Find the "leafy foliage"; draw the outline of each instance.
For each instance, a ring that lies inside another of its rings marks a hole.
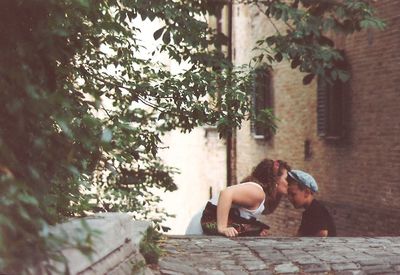
[[[72,216],[82,216],[94,211],[132,211],[146,219],[160,199],[154,195],[151,188],[161,188],[169,192],[176,189],[171,176],[175,169],[163,165],[156,155],[163,132],[179,127],[186,132],[201,124],[217,124],[222,131],[238,126],[248,107],[246,101],[238,99],[237,90],[245,91],[246,79],[233,72],[230,62],[212,45],[221,43],[221,39],[206,23],[207,2],[150,1],[32,0],[9,0],[0,3],[1,33],[2,41],[0,56],[0,80],[3,99],[0,103],[0,163],[8,178],[1,181],[1,270],[19,273],[24,266],[30,266],[47,258],[49,249],[41,236],[45,227]],[[164,41],[155,51],[166,54],[178,63],[186,62],[191,66],[181,73],[172,74],[166,65],[139,54],[143,46],[138,38],[139,32],[135,18],[139,15],[149,22],[157,19],[164,26],[153,36]],[[227,83],[235,75],[239,76],[238,81]],[[220,68],[220,72],[209,70],[212,66]]]
[[[158,260],[161,255],[163,251],[162,250],[159,246],[158,243],[163,239],[162,234],[157,231],[155,227],[149,227],[144,234],[139,246],[140,252],[143,256],[145,259],[147,264],[157,264]]]
[[[268,63],[281,62],[284,57],[289,60],[292,68],[296,68],[302,72],[307,73],[304,77],[303,84],[309,84],[316,75],[331,84],[337,80],[345,82],[349,79],[350,75],[343,52],[335,48],[334,42],[331,38],[333,34],[348,35],[369,27],[382,29],[386,26],[383,21],[374,17],[374,11],[367,1],[346,0],[342,1],[330,0],[304,0],[278,1],[242,1],[246,3],[254,5],[269,19],[276,29],[276,33],[258,41],[256,49],[262,52],[254,60],[258,62],[264,61]],[[275,26],[275,21],[280,21],[284,27]]]
[[[159,199],[152,193],[153,187],[170,191],[177,189],[171,177],[176,170],[163,164],[156,155],[161,136],[167,131],[179,128],[185,133],[202,124],[215,124],[223,136],[247,118],[251,105],[248,99],[250,77],[245,69],[235,68],[219,49],[227,42],[226,37],[210,29],[206,21],[208,13],[215,14],[225,2],[206,0],[198,1],[150,0],[6,0],[0,2],[0,33],[2,41],[0,55],[0,84],[2,95],[0,103],[0,191],[0,270],[13,273],[22,273],[40,261],[50,258],[61,260],[58,248],[62,240],[55,241],[47,233],[47,227],[68,217],[85,215],[97,211],[131,211],[146,218],[152,213]],[[292,59],[292,67],[301,71],[345,80],[347,73],[334,65],[341,57],[324,33],[330,29],[350,34],[364,27],[382,27],[382,22],[373,17],[372,9],[362,1],[343,1],[339,3],[328,1],[276,1],[253,1],[268,17],[281,20],[291,26],[285,34],[280,33],[259,41],[259,46],[269,46],[265,58],[278,61],[286,57]],[[159,22],[160,27],[154,31],[153,38],[161,43],[152,54],[145,57],[140,54],[144,47],[139,39],[138,16],[142,20]],[[172,74],[166,65],[153,58],[161,52],[177,63],[190,65],[183,72]],[[75,246],[83,251],[91,251],[79,241]]]

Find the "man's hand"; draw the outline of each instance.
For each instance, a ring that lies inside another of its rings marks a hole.
[[[227,228],[218,229],[218,232],[228,237],[234,237],[238,236],[238,234],[237,230],[233,227],[225,227]]]
[[[260,233],[258,234],[261,236],[268,236],[269,234],[268,229],[262,229]]]
[[[317,232],[315,236],[318,237],[327,237],[328,235],[328,230],[321,230]]]

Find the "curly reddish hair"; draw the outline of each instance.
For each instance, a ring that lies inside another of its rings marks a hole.
[[[290,171],[291,169],[290,165],[286,162],[281,160],[274,160],[266,158],[259,162],[250,175],[243,179],[240,183],[247,182],[255,182],[259,184],[263,189],[266,196],[265,203],[266,212],[270,209],[274,209],[279,202],[275,198],[276,183],[278,178],[282,175],[284,170]]]

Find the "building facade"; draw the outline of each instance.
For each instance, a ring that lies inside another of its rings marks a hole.
[[[179,168],[181,172],[174,178],[179,190],[175,192],[160,194],[163,200],[161,206],[177,217],[167,219],[166,225],[172,228],[170,234],[183,234],[192,217],[202,208],[207,200],[228,185],[235,184],[248,175],[256,164],[263,158],[281,159],[286,161],[295,169],[302,169],[313,175],[321,188],[316,198],[324,202],[334,217],[339,236],[383,236],[400,234],[400,146],[400,15],[400,0],[380,0],[371,2],[377,12],[377,16],[385,20],[387,26],[385,30],[365,30],[347,37],[332,36],[337,48],[343,50],[349,62],[351,74],[350,82],[342,89],[341,103],[321,107],[321,101],[327,101],[326,95],[321,97],[321,89],[316,80],[305,86],[302,82],[304,75],[293,69],[285,62],[278,63],[269,71],[264,85],[266,102],[278,119],[278,131],[273,135],[260,133],[253,122],[245,122],[241,128],[225,140],[220,140],[214,128],[196,128],[189,136],[174,131],[163,139],[166,149],[160,151],[167,164]],[[231,42],[227,49],[227,53],[236,65],[247,64],[256,52],[252,51],[256,41],[276,31],[270,21],[256,9],[238,4],[231,4],[224,8],[219,18],[211,20],[211,24],[229,36]],[[275,212],[263,218],[271,227],[271,236],[294,236],[299,225],[302,211],[294,209],[285,197]],[[334,134],[329,129],[335,129]]]
[[[275,116],[279,119],[277,133],[270,138],[263,138],[255,134],[253,126],[249,122],[236,132],[233,157],[234,169],[230,172],[239,180],[248,174],[257,163],[265,157],[286,160],[293,168],[307,171],[315,177],[320,187],[317,198],[325,203],[333,214],[339,236],[400,235],[400,143],[400,2],[396,0],[381,0],[372,2],[377,11],[377,16],[385,20],[387,26],[384,31],[372,30],[365,30],[347,37],[334,37],[335,47],[343,49],[349,61],[352,75],[349,83],[343,90],[343,103],[334,116],[341,116],[340,135],[333,136],[321,134],[320,107],[320,97],[316,80],[306,86],[302,84],[303,75],[284,62],[277,64],[270,73],[268,88],[272,98],[270,103]],[[236,65],[248,63],[254,53],[251,51],[257,40],[274,31],[272,24],[254,8],[233,4],[231,13],[232,31],[232,60]],[[302,212],[294,209],[285,198],[276,211],[265,218],[272,228],[271,235],[294,235],[299,225]]]

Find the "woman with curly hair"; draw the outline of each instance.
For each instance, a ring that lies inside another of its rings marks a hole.
[[[203,232],[208,235],[224,235],[228,237],[234,237],[240,235],[265,236],[268,232],[268,226],[256,220],[257,216],[261,214],[272,213],[278,205],[283,195],[287,194],[288,183],[287,181],[288,173],[291,168],[286,162],[279,160],[264,159],[255,167],[252,173],[238,184],[226,188],[220,192],[219,196],[210,199],[202,213],[200,224]],[[186,233],[190,234],[194,231],[190,228],[198,225],[198,220],[196,224],[190,225]]]

